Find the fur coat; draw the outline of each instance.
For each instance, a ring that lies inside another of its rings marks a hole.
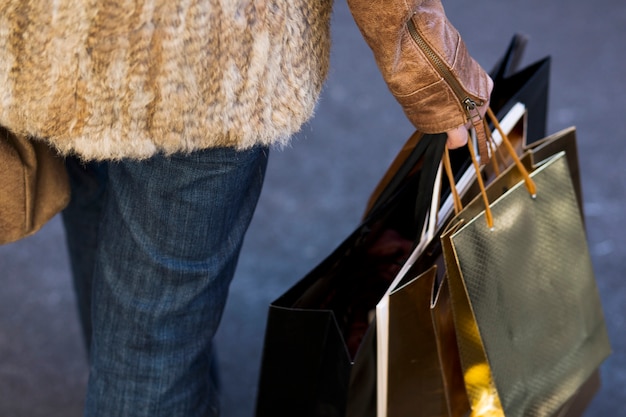
[[[169,154],[219,146],[247,148],[257,144],[285,143],[312,114],[329,67],[331,0],[1,0],[0,5],[0,124],[18,134],[44,139],[63,154],[75,154],[86,160],[144,159],[159,152]],[[414,19],[427,39],[478,102],[488,99],[488,78],[469,56],[457,33],[446,20],[439,0],[347,0],[393,94],[398,98],[411,122],[427,133],[457,126],[468,120],[458,99],[415,48],[407,34],[406,21]]]
[[[328,69],[329,56],[331,0],[1,0],[0,5],[0,124],[18,133],[46,139],[64,154],[75,153],[86,159],[146,158],[157,152],[171,153],[217,146],[249,147],[258,143],[267,144],[286,141],[311,115]]]

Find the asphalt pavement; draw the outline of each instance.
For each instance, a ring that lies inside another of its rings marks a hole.
[[[396,153],[413,130],[386,87],[344,1],[335,1],[331,71],[315,116],[285,149],[272,151],[265,186],[242,253],[217,341],[223,381],[223,417],[252,417],[268,304],[330,253],[356,227],[368,197]],[[552,56],[552,73],[549,103],[548,134],[573,125],[577,128],[588,241],[614,353],[601,367],[602,387],[584,415],[588,417],[626,416],[626,283],[622,282],[626,264],[626,219],[624,209],[626,190],[626,147],[623,143],[626,88],[626,7],[622,1],[544,0],[507,1],[497,0],[443,0],[449,17],[461,32],[472,54],[486,68],[491,68],[507,46],[513,33],[523,33],[530,38],[522,67],[548,55]],[[58,216],[33,237],[0,248],[0,417],[80,417],[87,376],[86,358],[79,331],[62,226]]]

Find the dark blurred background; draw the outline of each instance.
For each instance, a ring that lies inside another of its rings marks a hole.
[[[265,187],[245,244],[221,328],[217,338],[224,388],[223,417],[252,417],[268,304],[331,252],[357,224],[370,192],[413,129],[383,83],[369,51],[356,27],[343,0],[334,4],[332,69],[314,119],[294,139],[290,147],[272,152]],[[493,0],[443,0],[449,17],[463,36],[473,56],[489,70],[504,51],[514,33],[523,33],[530,38],[522,66],[548,55],[553,56],[548,129],[548,134],[572,125],[577,125],[589,243],[614,352],[602,367],[603,386],[584,416],[592,417],[624,415],[626,395],[626,284],[622,283],[626,262],[626,219],[623,214],[626,189],[624,130],[626,83],[626,6],[622,1],[600,0],[511,1]],[[0,417],[72,417],[81,415],[87,368],[76,315],[62,227],[58,216],[35,236],[0,248]]]

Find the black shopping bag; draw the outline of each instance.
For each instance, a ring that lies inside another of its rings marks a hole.
[[[415,202],[429,201],[432,190],[422,188],[433,184],[438,164],[445,142],[440,135],[428,135],[421,140],[417,148],[422,164],[420,169],[397,195],[373,213],[325,260],[287,292],[271,304],[268,317],[257,405],[257,416],[345,416],[364,417],[376,415],[376,334],[371,315],[376,304],[408,255],[422,225],[416,219],[424,219],[423,208]]]

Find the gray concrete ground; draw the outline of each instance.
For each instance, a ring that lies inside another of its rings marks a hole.
[[[314,120],[303,129],[288,149],[273,152],[264,191],[248,235],[221,329],[217,337],[224,382],[223,415],[227,417],[252,417],[267,305],[326,255],[356,226],[368,195],[412,129],[381,80],[370,54],[352,21],[344,1],[336,1],[333,25],[334,41],[331,73]],[[531,37],[524,63],[552,54],[553,66],[549,122],[550,133],[571,125],[577,125],[589,243],[615,354],[602,365],[603,387],[584,416],[626,416],[626,337],[624,315],[626,311],[626,285],[622,281],[626,263],[624,200],[626,190],[624,128],[626,85],[626,8],[622,1],[542,0],[509,1],[493,0],[445,0],[448,15],[461,32],[474,56],[487,68],[491,68],[516,31]],[[78,328],[62,228],[57,217],[38,234],[23,241],[0,248],[0,417],[71,417],[81,415],[87,368]]]

